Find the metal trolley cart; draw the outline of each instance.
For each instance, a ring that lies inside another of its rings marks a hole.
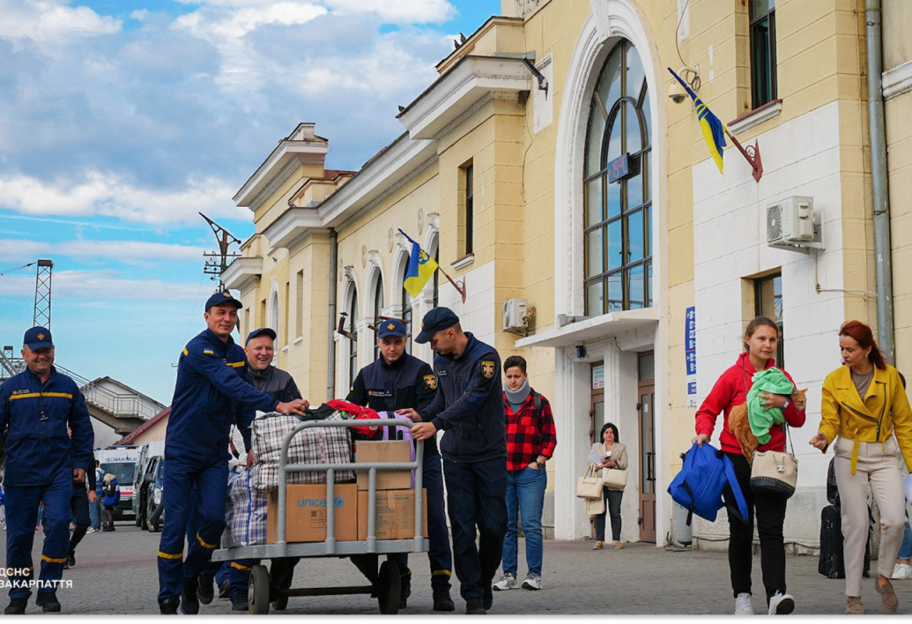
[[[423,523],[423,442],[416,443],[415,461],[391,463],[302,464],[287,465],[288,452],[292,438],[300,432],[311,427],[412,426],[412,421],[405,419],[375,419],[371,420],[326,421],[311,421],[300,424],[284,436],[279,462],[277,543],[215,550],[212,561],[230,561],[248,559],[272,559],[322,557],[356,557],[360,555],[428,552],[428,539],[422,535]],[[368,538],[364,541],[336,541],[334,505],[327,505],[326,538],[323,542],[286,543],[286,493],[287,473],[326,470],[327,501],[334,500],[335,474],[337,470],[356,470],[369,470],[368,521]],[[284,610],[289,596],[307,596],[369,594],[378,598],[381,614],[394,614],[398,612],[400,596],[400,571],[395,561],[390,560],[382,563],[378,573],[356,564],[372,584],[368,586],[285,589],[277,587],[266,566],[261,564],[252,567],[248,591],[248,605],[251,614],[264,615],[268,613],[271,602],[277,610]],[[415,500],[415,537],[410,539],[376,540],[376,470],[414,470]]]

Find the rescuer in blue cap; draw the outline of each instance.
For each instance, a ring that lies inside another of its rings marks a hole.
[[[405,326],[399,319],[381,320],[378,325],[376,338],[381,357],[361,370],[354,381],[346,400],[379,411],[391,412],[407,408],[422,409],[431,403],[437,393],[437,380],[430,366],[425,362],[405,352],[407,344],[407,334]],[[434,611],[452,611],[456,608],[450,596],[452,560],[444,507],[444,496],[440,455],[437,448],[436,438],[432,436],[425,441],[423,471],[424,484],[427,489],[427,515],[430,548],[428,554],[431,572]],[[402,578],[400,596],[400,609],[406,607],[411,588],[411,572],[408,567],[408,554],[389,555],[398,564]]]
[[[441,430],[445,432],[440,443],[448,501],[447,505],[453,536],[455,571],[460,582],[460,592],[466,603],[466,614],[484,614],[493,604],[492,580],[500,565],[507,524],[506,492],[507,488],[506,447],[502,390],[500,380],[500,359],[495,349],[462,330],[458,317],[449,308],[439,307],[425,314],[416,343],[429,343],[436,354],[434,365],[439,386],[436,397],[430,405],[418,410],[402,410],[398,412],[417,421],[410,431],[415,439],[428,440]],[[481,538],[476,548],[476,525]]]
[[[60,612],[61,606],[55,594],[68,554],[71,494],[75,483],[85,488],[85,469],[93,459],[94,434],[85,402],[76,382],[54,368],[55,349],[50,331],[43,327],[34,327],[25,333],[22,352],[27,368],[0,385],[0,438],[8,432],[4,483],[7,511],[6,581],[10,584],[10,603],[3,614],[25,614],[33,573],[32,551],[39,502],[43,500],[46,523],[36,604],[46,613]]]
[[[242,304],[225,291],[213,294],[206,303],[205,318],[208,328],[188,343],[179,359],[177,379],[166,435],[165,456],[168,466],[164,479],[166,521],[163,528],[158,555],[160,589],[158,597],[161,614],[176,614],[178,606],[185,615],[199,612],[198,579],[218,545],[225,526],[230,426],[234,421],[241,432],[246,446],[250,450],[250,426],[255,410],[303,414],[308,402],[300,399],[289,402],[281,402],[247,383],[246,355],[230,336],[237,324],[237,311]],[[183,556],[184,536],[187,525],[195,485],[201,527],[189,547],[185,561]]]

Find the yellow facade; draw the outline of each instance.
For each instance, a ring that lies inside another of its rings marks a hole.
[[[297,135],[301,151],[287,157],[278,147],[235,198],[252,209],[257,232],[226,274],[226,284],[241,289],[244,331],[267,324],[278,330],[278,365],[291,373],[312,403],[345,394],[352,375],[349,354],[357,347],[357,368],[373,360],[371,325],[375,316],[402,316],[410,309],[414,323],[433,306],[433,287],[402,305],[402,275],[410,246],[397,232],[400,227],[439,259],[439,265],[456,281],[465,280],[467,298],[464,304],[442,275],[438,293],[440,305],[452,305],[469,329],[496,346],[502,358],[520,352],[529,361],[531,384],[552,400],[559,426],[557,461],[548,463],[555,532],[560,537],[580,537],[588,526],[572,493],[588,434],[588,367],[599,360],[578,356],[577,345],[605,355],[604,366],[614,371],[604,392],[630,393],[636,403],[636,373],[629,370],[641,353],[655,352],[656,541],[662,544],[673,531],[671,506],[663,491],[681,463],[678,455],[690,445],[694,408],[686,392],[684,309],[697,304],[699,317],[714,322],[699,272],[708,262],[705,250],[718,242],[706,239],[705,203],[752,193],[757,212],[782,195],[802,195],[801,160],[779,147],[783,135],[829,140],[826,187],[835,194],[823,208],[833,233],[815,279],[812,263],[789,269],[790,292],[812,291],[828,278],[840,290],[872,291],[875,287],[865,80],[864,3],[856,0],[777,0],[777,99],[772,114],[751,110],[751,42],[747,3],[740,0],[502,0],[500,17],[491,18],[439,65],[440,78],[398,115],[407,131],[354,175],[327,175],[325,140],[313,134],[313,124]],[[654,307],[561,324],[559,318],[582,317],[582,165],[579,162],[594,81],[609,53],[622,39],[630,40],[644,63],[651,110]],[[709,156],[690,100],[675,104],[668,96],[672,79],[664,68],[698,67],[702,83],[698,95],[747,147],[759,141],[765,172],[759,185],[751,179],[742,157],[731,145],[725,150],[725,176],[706,168]],[[887,103],[895,262],[912,257],[912,214],[902,206],[912,164],[912,131],[903,122],[912,112],[912,95],[897,95]],[[798,257],[757,251],[757,259],[733,280],[725,319],[732,360],[739,350],[738,327],[753,315],[753,278],[784,268]],[[897,362],[909,359],[904,346],[912,340],[912,286],[902,270],[896,273]],[[516,297],[535,307],[534,324],[528,337],[503,331],[502,303]],[[874,298],[840,294],[828,305],[837,317],[875,322]],[[473,256],[466,256],[465,167],[474,168]],[[339,314],[351,307],[351,292],[357,292],[357,344],[338,332]],[[637,436],[636,417],[625,397],[605,410],[626,424],[628,438]],[[638,514],[635,492],[623,508],[630,539],[636,539]],[[912,55],[905,40],[886,46],[885,56],[897,66]],[[546,95],[519,60],[521,54],[550,76]],[[375,310],[375,286],[382,279],[383,306]],[[808,490],[822,485],[815,482],[821,470],[808,470]],[[767,249],[754,230],[738,234]],[[419,344],[411,352],[430,360],[430,352]],[[812,387],[823,378],[815,372],[806,374]],[[909,9],[892,8],[909,23]],[[646,468],[637,464],[632,479],[642,477]]]

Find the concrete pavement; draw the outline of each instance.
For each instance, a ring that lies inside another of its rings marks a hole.
[[[591,550],[592,541],[545,541],[542,591],[515,590],[495,593],[492,615],[594,614],[631,615],[656,614],[732,614],[733,607],[726,554],[702,552],[677,552],[645,544],[629,544],[622,550]],[[64,579],[73,580],[73,589],[62,589],[58,594],[65,614],[158,614],[156,595],[158,588],[156,558],[160,534],[150,534],[127,523],[120,523],[115,532],[88,534],[77,551],[77,566],[64,572]],[[842,614],[844,609],[844,581],[827,579],[817,573],[817,558],[798,555],[787,559],[789,591],[796,597],[796,614]],[[367,582],[347,559],[306,559],[297,566],[294,587],[362,585]],[[290,598],[286,614],[379,615],[377,602],[366,595]],[[426,556],[420,554],[409,561],[414,577],[408,608],[401,614],[432,614],[430,578]],[[900,601],[900,613],[912,614],[912,581],[894,581]],[[865,579],[862,599],[871,614],[884,613],[870,579]],[[765,610],[758,555],[754,557],[754,608],[759,614]],[[230,602],[216,599],[211,605],[201,607],[201,614],[231,614]],[[465,604],[458,596],[458,581],[453,577],[456,614],[463,614]],[[41,532],[37,532],[33,560],[40,561]],[[524,544],[520,539],[520,577],[524,574]],[[5,532],[1,532],[0,560],[5,562]],[[39,613],[31,597],[28,613]],[[4,594],[0,606],[8,604]]]

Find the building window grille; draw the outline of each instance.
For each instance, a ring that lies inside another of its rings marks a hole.
[[[474,231],[474,167],[470,164],[464,168],[465,182],[464,219],[464,251],[465,255],[473,253],[474,249],[473,235]]]
[[[781,272],[754,280],[755,294],[755,314],[765,316],[775,321],[779,329],[779,338],[775,357],[777,365],[781,368],[785,366],[784,359],[784,347],[785,343],[784,334],[783,302],[782,293],[782,279]]]
[[[775,16],[775,0],[750,0],[750,34],[752,105],[754,109],[777,99],[776,23]]]
[[[381,319],[380,318],[384,304],[383,287],[383,281],[378,269],[375,285],[374,296],[374,317],[373,324],[375,328],[379,328]],[[379,345],[375,338],[374,343],[374,360],[377,360],[380,356],[380,350]]]
[[[400,302],[402,310],[401,317],[405,326],[406,334],[405,353],[411,353],[412,327],[412,315],[411,298],[409,294],[405,289],[404,284],[408,269],[408,258],[403,264],[402,278],[403,286],[401,290]]]
[[[349,385],[353,384],[356,377],[359,371],[358,362],[358,339],[357,330],[358,310],[357,291],[353,283],[351,284],[349,301],[350,301],[348,312],[349,324],[348,332],[351,336],[351,340],[348,341],[350,346],[348,367],[349,379]]]

